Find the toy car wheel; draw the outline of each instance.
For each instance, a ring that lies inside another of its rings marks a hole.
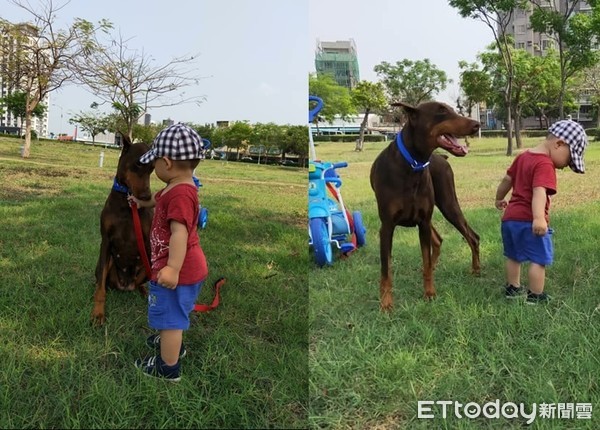
[[[314,254],[316,262],[319,267],[323,267],[325,265],[331,265],[333,261],[332,247],[329,239],[329,235],[327,225],[324,218],[314,218],[310,220],[310,231],[312,239]]]
[[[366,230],[363,223],[361,213],[358,211],[354,211],[353,214],[354,229],[355,231],[357,242],[357,246],[360,247],[364,246],[366,243]]]

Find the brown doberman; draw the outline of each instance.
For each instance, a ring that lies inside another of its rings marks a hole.
[[[101,213],[100,220],[101,243],[99,256],[96,268],[96,285],[94,295],[94,305],[91,317],[93,324],[102,325],[105,321],[105,300],[107,287],[125,291],[131,291],[137,289],[145,298],[146,292],[144,284],[148,279],[150,274],[146,273],[137,245],[132,215],[127,197],[129,192],[142,201],[151,199],[150,182],[150,176],[154,168],[153,163],[145,165],[138,162],[140,156],[149,150],[149,146],[144,143],[131,144],[129,138],[124,136],[123,145],[113,186]],[[149,235],[153,214],[153,209],[147,208],[139,208],[139,216],[147,255],[150,255]]]
[[[380,235],[380,257],[381,261],[380,302],[382,310],[388,311],[393,307],[391,272],[391,252],[395,226],[418,227],[423,264],[423,279],[426,299],[436,296],[433,279],[433,272],[440,254],[442,238],[432,225],[432,216],[434,205],[438,207],[445,218],[460,231],[470,246],[472,253],[472,272],[478,274],[480,270],[479,251],[479,236],[468,226],[457,200],[452,169],[444,156],[432,153],[437,148],[441,148],[456,156],[464,156],[468,152],[466,146],[458,143],[457,138],[472,135],[479,130],[479,122],[459,115],[449,106],[438,102],[425,102],[416,107],[403,103],[392,104],[403,107],[408,120],[394,141],[377,157],[372,166],[370,176],[371,186],[376,196],[381,224]]]

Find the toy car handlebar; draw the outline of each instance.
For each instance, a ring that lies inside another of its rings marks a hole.
[[[333,169],[342,168],[349,166],[347,162],[337,162],[339,163],[334,163],[332,166]]]
[[[317,104],[313,109],[309,110],[309,123],[312,123],[317,115],[321,110],[323,107],[323,100],[320,98],[316,96],[309,96],[309,102],[312,101],[317,103]]]

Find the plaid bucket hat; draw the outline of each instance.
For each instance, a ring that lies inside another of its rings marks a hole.
[[[551,125],[551,126],[548,130],[549,133],[563,140],[569,147],[571,155],[571,161],[569,166],[575,173],[584,173],[585,169],[583,155],[588,142],[586,133],[582,126],[577,122],[570,120],[561,120]]]
[[[160,157],[167,157],[173,160],[184,160],[201,159],[204,145],[202,139],[197,132],[188,126],[182,123],[177,123],[162,130],[155,138],[153,143],[151,149],[140,157],[139,162],[143,164],[147,164]]]

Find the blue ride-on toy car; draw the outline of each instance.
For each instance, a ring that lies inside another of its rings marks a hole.
[[[366,232],[360,211],[355,211],[351,214],[344,204],[341,192],[342,181],[336,169],[347,167],[347,162],[334,163],[315,160],[316,156],[310,125],[323,106],[322,100],[314,96],[309,96],[309,101],[316,102],[316,107],[309,111],[309,140],[312,159],[309,162],[308,212],[309,224],[309,246],[312,246],[317,265],[321,267],[333,264],[333,253],[332,244],[338,248],[343,255],[347,255],[366,244]]]

